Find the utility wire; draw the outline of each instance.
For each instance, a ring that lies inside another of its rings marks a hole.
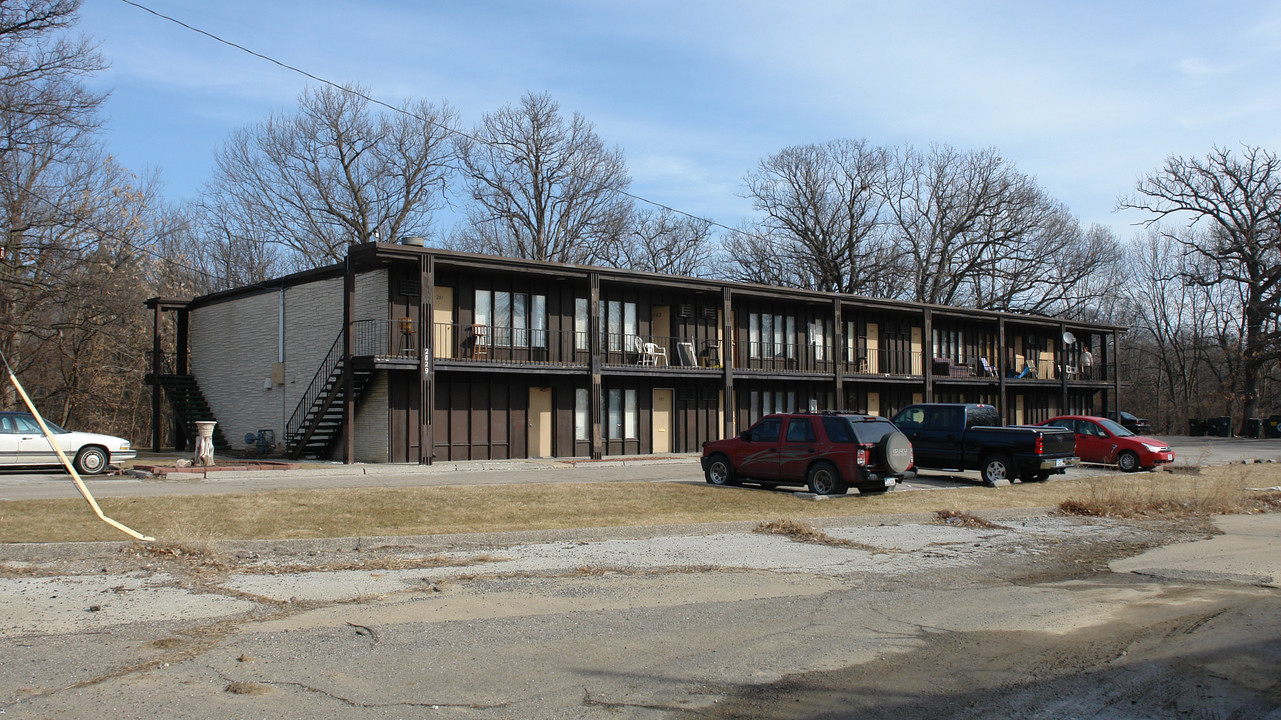
[[[337,83],[298,67],[287,63],[160,12],[133,0],[121,0],[121,2],[222,44],[345,93],[351,94],[377,106],[414,118],[422,122],[437,125],[448,133],[495,149],[511,157],[516,155],[501,144],[489,142],[459,129],[435,122],[409,111]],[[633,200],[732,232],[741,232],[717,221],[694,214],[636,194],[626,190],[612,189],[616,193]],[[577,180],[601,186],[598,182],[572,172],[568,173]]]

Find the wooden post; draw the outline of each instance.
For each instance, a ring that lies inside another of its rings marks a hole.
[[[153,327],[152,378],[153,382],[152,401],[152,452],[159,452],[161,443],[161,431],[160,422],[162,386],[160,377],[161,369],[161,301],[157,298],[154,308]]]
[[[934,402],[933,377],[933,363],[934,355],[932,331],[932,310],[928,307],[923,310],[923,318],[922,357],[925,388],[925,402]]]
[[[588,320],[590,386],[589,391],[590,442],[591,446],[590,455],[592,459],[602,459],[606,445],[603,438],[602,405],[603,392],[601,374],[601,355],[603,338],[600,331],[600,277],[598,272],[589,272]]]
[[[722,364],[723,370],[724,419],[723,437],[729,438],[736,436],[736,404],[733,369],[737,359],[737,348],[733,323],[733,299],[731,289],[727,286],[722,289],[722,325],[724,341]]]
[[[833,301],[833,313],[834,323],[833,342],[831,350],[834,364],[834,381],[836,400],[834,409],[843,413],[846,409],[846,405],[843,387],[843,376],[847,359],[845,355],[845,346],[841,299],[838,295]]]
[[[420,280],[419,341],[418,346],[421,372],[420,377],[421,384],[419,404],[419,464],[432,465],[434,454],[434,432],[433,428],[434,400],[434,363],[435,359],[434,346],[435,339],[434,320],[434,255],[424,252],[419,261]]]
[[[1007,364],[1006,359],[1007,355],[1005,325],[1005,320],[1002,316],[998,321],[998,354],[995,365],[998,377],[999,399],[999,412],[1002,423],[1007,424],[1007,405],[1006,386]]]

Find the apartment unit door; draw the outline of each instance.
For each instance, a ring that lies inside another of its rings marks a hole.
[[[432,307],[433,319],[433,353],[436,358],[451,358],[455,356],[454,348],[457,342],[455,328],[453,321],[454,292],[452,287],[436,286]]]
[[[653,396],[652,427],[653,431],[652,452],[656,454],[661,453],[669,453],[673,451],[672,428],[674,390],[669,388],[654,389]]]
[[[529,389],[528,429],[527,446],[529,457],[552,457],[553,451],[553,444],[552,440],[554,428],[552,402],[552,388],[540,388],[535,387]]]

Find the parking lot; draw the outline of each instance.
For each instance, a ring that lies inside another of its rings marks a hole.
[[[84,479],[95,496],[112,497],[234,493],[303,488],[362,488],[509,484],[513,483],[703,481],[696,454],[658,457],[643,456],[592,461],[571,459],[441,462],[428,466],[386,464],[376,465],[325,463],[306,463],[296,470],[209,473],[207,478],[195,473],[147,478],[119,475],[90,476]],[[1176,465],[1212,465],[1247,462],[1281,462],[1281,439],[1253,439],[1173,436],[1163,437],[1176,452]],[[0,501],[79,496],[68,475],[61,472],[28,472],[9,470],[0,473]],[[980,487],[977,472],[923,471],[897,488],[896,492],[937,487]],[[156,456],[143,452],[135,463],[171,462],[181,455],[169,453]],[[1069,477],[1098,473],[1105,466],[1089,466],[1067,470]]]

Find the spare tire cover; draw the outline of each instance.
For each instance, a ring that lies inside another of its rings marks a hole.
[[[911,464],[912,448],[910,441],[902,432],[895,431],[885,436],[880,443],[880,447],[883,465],[891,472],[896,474],[905,472]]]

